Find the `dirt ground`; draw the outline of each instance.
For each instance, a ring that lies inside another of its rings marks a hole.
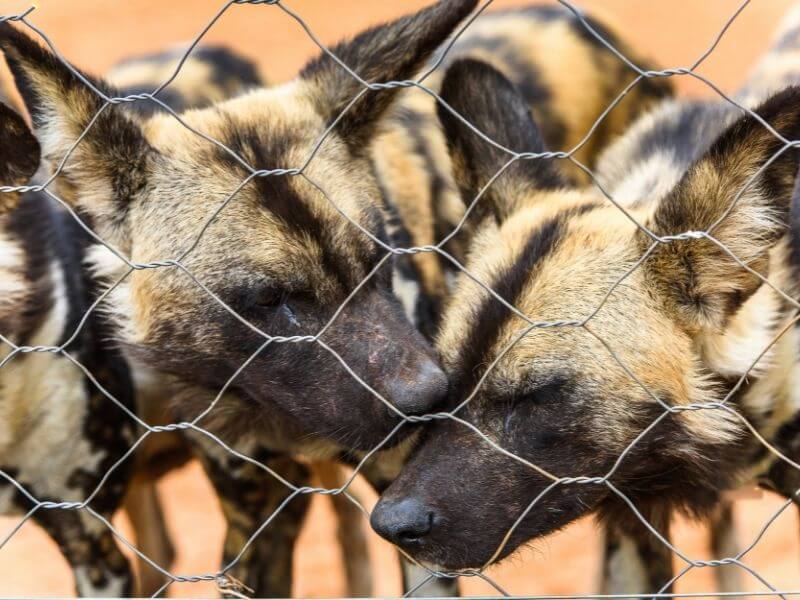
[[[102,72],[123,57],[191,40],[223,4],[221,0],[40,0],[31,20],[44,30],[67,58],[87,71]],[[624,26],[630,42],[650,54],[665,67],[684,66],[704,52],[741,0],[586,0],[577,3],[589,10],[605,14]],[[581,594],[594,592],[599,550],[594,524],[587,520],[537,544],[490,573],[510,594]],[[172,532],[178,546],[178,560],[172,571],[181,575],[215,571],[221,552],[223,525],[218,506],[198,466],[193,464],[170,475],[159,484]],[[274,6],[232,6],[206,36],[209,41],[227,43],[259,62],[265,75],[273,82],[288,80],[317,49],[299,26]],[[55,547],[36,526],[28,522],[0,552],[0,596],[65,596],[72,593],[71,573]],[[726,91],[734,90],[743,79],[749,67],[768,44],[770,33],[792,0],[768,0],[747,7],[700,70]],[[345,594],[340,555],[334,542],[334,525],[326,499],[316,498],[297,555],[296,597],[328,597]],[[383,19],[428,4],[430,0],[287,0],[287,4],[303,17],[323,42],[329,43]],[[777,589],[800,589],[800,525],[793,507],[772,524],[745,561]],[[742,501],[736,505],[741,540],[751,542],[782,503],[775,497]],[[399,574],[390,547],[373,536],[370,541],[374,556],[377,596],[390,596],[400,593]],[[675,529],[676,544],[692,558],[710,558],[702,529],[681,523]],[[714,585],[710,569],[697,569],[679,583],[679,592],[713,592]],[[172,596],[215,596],[212,584],[174,584],[169,591]],[[678,80],[681,93],[707,97],[712,92],[698,82],[685,78]],[[465,594],[489,595],[495,591],[476,579],[464,582]],[[9,14],[29,5],[27,1],[0,0],[0,13]],[[744,587],[749,590],[766,590],[763,584],[743,571]],[[0,538],[19,521],[0,518]],[[525,4],[529,1],[496,0],[496,8]],[[123,518],[116,519],[122,531],[128,531]],[[360,493],[374,502],[366,490]]]

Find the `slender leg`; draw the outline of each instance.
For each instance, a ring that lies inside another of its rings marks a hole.
[[[354,598],[371,596],[373,583],[372,578],[371,561],[364,528],[366,522],[364,514],[346,497],[342,495],[330,496],[338,522],[337,537],[341,548],[347,582],[347,596]],[[343,485],[345,478],[340,465],[333,462],[320,462],[312,464],[312,469],[319,478],[323,487],[329,489],[337,489]]]
[[[740,549],[733,513],[733,505],[729,502],[723,502],[716,514],[710,519],[711,542],[712,552],[715,559],[731,558],[737,555]],[[714,572],[719,592],[739,592],[743,589],[742,574],[741,569],[734,565],[727,565],[719,567],[715,567]]]
[[[175,550],[166,525],[166,521],[153,480],[136,477],[132,483],[126,496],[124,506],[135,532],[137,549],[164,569],[169,570],[175,558]],[[164,584],[165,576],[137,556],[136,560],[138,565],[137,596],[150,597]]]
[[[201,458],[208,476],[218,495],[227,526],[223,557],[223,567],[231,566],[227,573],[250,589],[246,594],[255,597],[275,597],[286,598],[291,596],[294,548],[310,503],[309,495],[297,495],[273,517],[275,512],[291,493],[290,489],[267,473],[229,454],[218,446],[203,446]],[[305,466],[287,457],[274,457],[261,460],[294,485],[307,486],[311,476]],[[269,523],[244,551],[247,544],[269,518]],[[249,449],[248,456],[259,456],[258,449]]]
[[[53,476],[45,480],[36,475],[29,484],[24,473],[20,474],[21,481],[39,500],[66,501],[83,501],[91,496],[90,508],[109,521],[122,504],[130,480],[132,467],[130,459],[118,466],[117,461],[126,453],[134,439],[134,423],[96,389],[91,388],[87,399],[90,416],[81,430],[73,432],[75,444],[61,449],[53,448],[51,471]],[[82,597],[112,597],[131,596],[134,590],[133,576],[128,561],[122,553],[112,532],[106,525],[86,509],[39,509],[32,517],[56,542],[73,571],[78,595]],[[128,406],[132,406],[130,391],[125,385],[126,375],[113,370],[114,365],[95,364],[89,359],[83,362],[108,391]],[[88,464],[85,453],[87,448],[91,450],[92,462]],[[28,502],[17,502],[24,507]]]
[[[792,465],[783,460],[777,459],[763,479],[764,485],[789,499],[792,499],[795,505],[800,509],[800,472]],[[784,435],[779,437],[777,446],[784,455],[795,462],[800,462],[800,417],[796,417],[795,421],[799,425],[793,427],[789,426],[785,427]]]
[[[75,576],[76,589],[79,597],[123,597],[133,595],[133,577],[127,560],[119,549],[112,533],[106,526],[91,515],[82,511],[68,510],[40,510],[33,517],[56,542],[72,569]]]
[[[672,551],[657,538],[641,523],[637,521],[628,521],[624,528],[605,526],[605,541],[601,589],[603,594],[642,594],[660,592],[671,593],[672,587],[662,588],[673,578]],[[668,539],[668,523],[663,520],[659,522],[649,519],[650,523]]]

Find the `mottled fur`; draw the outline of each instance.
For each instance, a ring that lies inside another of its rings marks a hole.
[[[88,312],[106,284],[81,268],[90,239],[66,212],[58,208],[42,194],[5,192],[0,213],[0,335],[14,345],[28,347],[64,347],[64,352],[24,352],[11,356],[12,348],[4,342],[0,354],[5,363],[0,371],[0,467],[5,476],[0,488],[0,513],[21,516],[33,509],[33,503],[12,484],[16,482],[40,502],[82,502],[92,497],[91,508],[109,520],[122,501],[130,471],[130,463],[111,469],[134,442],[134,422],[104,394],[111,394],[129,410],[135,407],[128,367],[118,351],[106,343],[114,331],[102,313]],[[132,593],[131,571],[110,530],[96,517],[85,510],[39,508],[32,517],[57,543],[73,571],[78,594],[118,596]],[[3,185],[26,185],[39,166],[39,145],[19,115],[0,104],[0,177]]]
[[[508,170],[474,215],[467,270],[536,322],[591,319],[586,325],[536,329],[515,342],[526,325],[469,278],[462,277],[447,308],[437,343],[452,380],[452,408],[467,398],[480,381],[480,390],[459,413],[498,445],[557,477],[603,477],[616,464],[611,481],[652,523],[663,527],[675,510],[703,516],[716,508],[722,492],[763,475],[771,462],[736,415],[742,415],[770,440],[800,407],[794,382],[798,342],[793,328],[770,349],[730,401],[731,410],[680,411],[666,416],[634,445],[633,441],[665,411],[656,400],[677,407],[722,400],[759,354],[795,315],[795,308],[706,239],[676,240],[659,246],[639,268],[632,270],[654,241],[594,189],[559,183],[540,161],[525,161]],[[782,144],[752,117],[719,117],[719,106],[670,104],[645,118],[608,151],[606,159],[618,176],[610,175],[599,161],[598,172],[632,217],[661,237],[713,227],[713,235],[752,268],[790,294],[798,293],[787,226],[798,157],[793,149],[781,154],[732,205],[735,196]],[[560,528],[581,515],[595,510],[623,529],[637,526],[632,510],[605,486],[593,484],[560,485],[544,495],[502,544],[513,523],[550,482],[546,476],[500,454],[464,426],[446,420],[434,426],[372,515],[374,527],[418,558],[452,568],[475,567],[506,556],[521,544]],[[522,97],[509,81],[486,64],[462,60],[449,70],[441,95],[488,136],[516,151],[546,147]],[[454,159],[455,178],[471,198],[509,159],[480,140],[444,109],[440,113]],[[789,88],[758,106],[758,113],[788,140],[800,138],[800,88]],[[640,164],[649,152],[657,157],[658,180]],[[699,128],[691,127],[694,110],[707,110]],[[458,485],[453,485],[452,464],[459,464]]]
[[[391,261],[345,304],[348,296],[386,254],[341,215],[339,209],[377,237],[390,243],[377,182],[364,148],[399,90],[365,94],[336,125],[301,177],[257,177],[240,189],[184,262],[187,269],[218,298],[269,335],[314,335],[326,326],[323,346],[307,342],[269,345],[238,377],[213,413],[201,423],[233,446],[248,449],[254,436],[265,451],[315,457],[370,450],[398,424],[399,416],[366,390],[343,366],[339,357],[401,412],[425,412],[443,397],[447,385],[432,349],[410,323],[392,292]],[[205,223],[250,173],[236,158],[192,133],[167,114],[147,116],[130,106],[114,105],[103,109],[53,185],[58,195],[90,217],[93,230],[138,264],[176,257],[191,246]],[[176,382],[171,420],[192,420],[264,341],[177,268],[138,269],[110,296],[104,310],[118,322],[120,342],[142,377],[151,368]],[[312,62],[295,81],[276,88],[256,90],[205,109],[185,111],[182,120],[222,142],[257,169],[301,166],[319,139],[361,88],[325,57]],[[50,54],[7,24],[0,32],[0,40],[43,147],[45,161],[51,168],[95,116],[103,102]],[[335,48],[363,76],[396,79],[412,77],[475,4],[475,0],[446,0],[412,16],[373,30]],[[117,278],[126,267],[101,248],[90,258],[96,274]],[[282,568],[268,574],[281,581],[255,581],[258,595],[284,594],[289,577]],[[252,526],[263,519],[267,505],[255,512],[225,511],[230,521],[244,516]],[[97,87],[113,97],[120,93],[105,82],[93,80]],[[258,545],[242,565],[260,564]],[[389,445],[395,444],[413,428],[405,427]],[[240,536],[246,527],[231,527],[229,535]],[[252,479],[226,478],[231,485]]]
[[[255,64],[224,46],[207,46],[201,45],[193,50],[184,60],[186,48],[175,48],[167,51],[126,59],[115,66],[106,75],[106,80],[124,95],[151,93],[171,79],[169,85],[156,96],[178,114],[192,108],[202,108],[265,85]],[[137,109],[147,114],[164,110],[159,104],[148,100],[140,100],[136,105]]]
[[[442,48],[434,61],[442,63],[423,83],[434,91],[439,90],[443,74],[453,61],[467,56],[488,62],[515,83],[543,127],[542,134],[550,149],[570,151],[586,139],[573,156],[587,167],[594,167],[597,154],[623,133],[626,127],[657,102],[672,95],[672,85],[667,79],[645,80],[636,85],[587,138],[594,123],[637,76],[564,7],[533,6],[482,15],[462,34],[445,56]],[[456,226],[464,212],[464,201],[452,176],[447,147],[435,114],[437,105],[434,98],[420,89],[410,89],[404,94],[373,146],[373,158],[387,201],[395,207],[409,233],[409,241],[416,246],[430,246],[443,240]],[[420,281],[422,294],[405,302],[427,336],[433,336],[456,267],[438,254],[422,253],[401,260],[405,263],[405,280]],[[589,23],[646,70],[655,66],[630,48],[614,26],[588,15]],[[458,235],[445,247],[457,260],[463,260],[467,235]],[[588,182],[586,173],[567,160],[560,161],[566,175],[577,181]],[[406,289],[417,290],[412,283]]]
[[[395,245],[398,235],[388,219],[401,202],[380,200],[388,185],[368,150],[381,131],[398,90],[365,93],[337,120],[362,88],[337,65],[325,56],[311,63],[296,80],[280,87],[254,91],[205,109],[184,112],[184,122],[224,143],[257,169],[300,166],[309,157],[324,129],[337,123],[301,177],[257,177],[244,186],[213,221],[184,264],[200,282],[243,317],[271,335],[313,335],[321,329],[385,253],[341,216],[339,210],[380,239]],[[54,184],[59,195],[91,216],[94,230],[135,262],[145,264],[179,256],[249,172],[236,158],[184,128],[167,114],[147,115],[129,105],[106,106]],[[328,350],[311,343],[272,344],[254,359],[203,425],[237,446],[256,434],[272,451],[326,456],[372,449],[398,422],[398,417],[364,389]],[[119,323],[121,343],[137,366],[152,367],[177,379],[174,418],[191,420],[263,342],[263,338],[233,316],[178,268],[139,269],[110,296],[107,309]],[[445,383],[431,349],[411,327],[391,290],[398,277],[388,264],[340,311],[322,340],[375,389],[404,412],[426,412],[443,397]],[[8,25],[3,27],[0,39],[44,147],[46,163],[56,164],[101,108],[103,102],[54,58]],[[445,0],[411,17],[367,32],[333,50],[367,80],[405,79],[414,76],[476,2]],[[92,257],[96,272],[113,278],[124,272],[124,265],[100,249]],[[571,42],[597,53],[600,44],[580,37],[573,22]],[[594,120],[587,113],[568,126],[564,141]],[[112,96],[121,93],[106,82],[93,80],[97,88]],[[657,86],[651,94],[657,97],[666,92]],[[545,30],[552,19],[540,17]]]
[[[193,450],[198,455],[219,495],[228,527],[226,534],[224,564],[236,557],[244,543],[259,527],[286,495],[288,488],[256,468],[232,464],[228,454],[213,445],[187,442],[183,435],[176,433],[166,440],[164,434],[150,437],[137,454],[137,472],[126,501],[126,508],[134,525],[139,550],[163,568],[170,568],[174,553],[153,482],[172,466],[181,465]],[[206,107],[254,88],[266,85],[250,62],[226,48],[200,46],[180,65],[184,50],[176,50],[124,60],[105,76],[124,95],[156,90],[180,67],[178,76],[159,97],[177,112]],[[251,589],[282,596],[290,595],[293,583],[292,570],[295,542],[302,528],[308,501],[298,500],[276,520],[269,530],[254,540],[231,574]],[[353,597],[371,596],[371,574],[363,527],[363,516],[348,499],[335,495],[333,504],[340,523],[339,536],[348,576],[348,595]],[[173,417],[165,406],[171,403],[172,385],[147,368],[137,376],[139,408],[149,422],[166,423]],[[237,449],[252,456],[271,456],[267,463],[297,484],[310,482],[305,467],[292,463],[292,457],[274,455],[251,439],[246,447],[239,445]],[[322,478],[324,486],[334,489],[344,484],[344,475],[334,462],[310,463],[308,469]],[[144,561],[139,561],[140,595],[149,596],[163,585],[163,575]],[[141,101],[133,105],[146,116],[163,110],[153,102]]]

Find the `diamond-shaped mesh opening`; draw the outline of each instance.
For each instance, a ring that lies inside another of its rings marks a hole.
[[[79,499],[39,498],[14,476],[13,463],[0,473],[24,516],[1,538],[0,549],[9,552],[8,543],[27,521],[47,511],[77,512],[85,528],[109,530],[120,544],[163,577],[164,584],[154,595],[165,594],[171,586],[197,582],[214,582],[222,593],[245,598],[254,592],[231,575],[256,545],[268,543],[275,523],[295,503],[310,495],[337,496],[350,502],[366,517],[369,513],[351,488],[357,476],[401,429],[412,424],[450,420],[474,434],[492,451],[503,454],[552,482],[526,506],[496,552],[498,557],[519,523],[535,510],[541,500],[558,487],[603,486],[623,503],[647,531],[676,558],[675,576],[661,588],[624,596],[670,597],[673,584],[703,569],[736,569],[759,584],[759,594],[786,597],[799,592],[777,590],[747,559],[791,507],[790,497],[766,518],[760,532],[731,555],[700,559],[682,550],[681,541],[648,520],[633,501],[615,485],[614,475],[639,443],[669,420],[689,411],[723,411],[741,423],[764,449],[764,456],[797,470],[800,465],[738,410],[733,399],[773,346],[792,331],[800,316],[793,317],[758,353],[750,368],[735,381],[726,397],[692,405],[673,405],[649,388],[618,354],[618,342],[612,344],[593,330],[593,321],[614,294],[625,294],[625,282],[668,244],[709,242],[718,246],[731,261],[773,289],[788,305],[800,310],[800,303],[713,236],[752,184],[779,156],[800,146],[800,140],[785,139],[746,104],[723,93],[711,80],[697,72],[750,2],[739,5],[705,51],[690,66],[657,71],[643,70],[596,30],[576,6],[565,0],[556,2],[576,16],[588,34],[603,44],[636,75],[599,117],[575,148],[554,152],[513,152],[491,139],[444,102],[425,82],[442,64],[458,37],[478,20],[493,1],[484,2],[437,55],[437,59],[414,81],[366,81],[324,44],[300,14],[280,0],[228,0],[189,44],[175,71],[152,92],[110,98],[81,75],[60,53],[46,33],[35,25],[35,7],[1,17],[0,21],[11,21],[42,41],[103,101],[100,109],[44,182],[25,186],[3,186],[0,193],[42,192],[64,207],[81,227],[123,265],[121,273],[90,306],[72,334],[57,346],[18,345],[4,336],[0,369],[11,369],[24,355],[51,354],[63,358],[84,376],[95,393],[127,416],[131,430],[127,447],[116,457],[89,494]],[[603,300],[588,313],[562,315],[555,321],[537,321],[509,302],[444,248],[466,225],[468,216],[507,169],[520,161],[567,161],[585,173],[602,195],[650,239],[652,244],[631,267],[619,273]],[[656,235],[602,185],[595,173],[574,156],[589,142],[620,102],[644,80],[688,76],[709,87],[719,98],[760,123],[783,144],[733,199],[729,210],[706,230],[677,232],[667,236]],[[326,189],[326,182],[313,180],[308,170],[338,122],[365,94],[381,94],[397,88],[417,88],[458,117],[477,136],[507,153],[508,162],[470,203],[461,221],[434,246],[394,248],[336,204]],[[520,332],[491,360],[474,389],[453,410],[421,416],[404,416],[325,341],[325,333],[364,286],[394,257],[435,253],[519,318]],[[278,10],[302,28],[314,44],[362,87],[339,118],[322,134],[307,159],[292,165],[251,164],[213,136],[190,125],[159,96],[179,75],[186,60],[228,10]],[[350,235],[366,237],[385,253],[376,267],[357,285],[324,327],[307,335],[268,335],[227,304],[186,265],[216,221],[222,221],[242,190],[260,178],[300,178],[312,186],[351,226]],[[217,147],[245,169],[247,176],[219,204],[188,246],[147,265],[134,262],[95,232],[52,187],[104,111],[117,104],[152,102],[204,142]],[[552,329],[567,329],[597,341],[624,372],[663,410],[620,454],[613,468],[606,474],[587,474],[568,470],[557,475],[509,451],[462,415],[496,365],[524,338]],[[216,303],[263,341],[192,421],[151,424],[129,403],[116,397],[71,349],[94,311],[102,310],[105,301],[137,271],[173,269],[192,282],[199,294]],[[296,483],[281,474],[256,447],[240,448],[207,426],[241,373],[262,353],[278,344],[316,344],[333,357],[351,377],[399,416],[399,423],[381,444],[360,456],[351,475],[335,488]],[[94,504],[119,470],[126,469],[136,451],[148,438],[179,432],[186,435],[222,468],[252,468],[282,492],[280,501],[242,535],[237,548],[226,548],[226,558],[218,569],[196,574],[174,573],[139,550]],[[485,568],[446,572],[418,565],[424,574],[405,591],[411,596],[436,582],[470,579],[483,581],[489,594],[508,595]],[[725,590],[729,596],[751,595],[750,587]],[[249,567],[269,570],[270,564],[254,564]]]

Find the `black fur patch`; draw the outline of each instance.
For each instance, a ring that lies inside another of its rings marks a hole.
[[[792,199],[790,211],[789,238],[789,260],[795,273],[797,280],[800,280],[800,173],[798,175]]]
[[[463,351],[455,368],[452,373],[453,390],[451,392],[456,402],[463,400],[464,392],[468,393],[480,377],[483,369],[488,363],[498,338],[507,322],[510,311],[492,296],[488,296],[477,310],[472,321],[474,325],[462,347]],[[565,232],[564,221],[558,217],[544,223],[536,233],[531,236],[520,256],[511,267],[498,275],[494,282],[486,282],[499,296],[511,304],[515,306],[524,288],[543,259],[552,252]]]
[[[477,0],[442,0],[417,13],[365,31],[351,41],[343,42],[332,48],[332,52],[367,82],[384,82],[407,79],[415,74],[455,28],[477,5]],[[316,97],[318,111],[333,121],[363,88],[356,80],[325,53],[302,69],[301,77],[315,83],[318,89]],[[354,153],[361,154],[365,151],[365,142],[370,138],[379,119],[397,96],[398,90],[369,91],[346,113],[337,127]]]
[[[24,256],[24,277],[28,287],[28,293],[22,309],[17,316],[14,333],[20,345],[28,345],[33,335],[43,323],[53,305],[54,282],[51,277],[51,262],[57,259],[57,228],[49,200],[42,194],[31,193],[23,195],[17,208],[9,214],[6,231],[20,243]],[[70,307],[75,303],[75,299],[70,297]]]
[[[255,88],[261,86],[263,82],[254,63],[223,46],[200,46],[193,51],[189,60],[206,63],[211,69],[211,78],[208,83],[222,90]],[[159,100],[165,103],[176,112],[180,113],[190,109],[205,107],[207,102],[193,102],[181,92],[180,86],[176,84],[163,89],[158,95]],[[180,59],[183,55],[183,51],[168,51],[136,57],[120,63],[119,67],[138,63],[157,65],[163,65]],[[149,81],[133,86],[124,87],[119,90],[121,96],[135,95],[153,92],[163,81]],[[166,112],[158,103],[143,100],[135,102],[132,106],[143,116]]]
[[[212,65],[214,76],[212,81],[220,87],[224,87],[233,81],[240,85],[251,87],[257,87],[263,85],[262,79],[254,62],[237,54],[230,49],[222,46],[202,46],[193,52],[194,58]]]
[[[539,153],[545,151],[545,145],[525,101],[511,83],[499,72],[487,64],[470,59],[462,59],[450,66],[442,86],[441,96],[452,108],[489,138],[513,151]],[[467,203],[471,202],[480,190],[512,157],[483,140],[440,104],[438,111],[454,162],[454,169]],[[565,180],[550,160],[537,159],[520,161],[509,167],[487,192],[488,197],[475,207],[475,220],[482,220],[490,209],[497,220],[502,220],[514,206],[515,194],[509,190],[517,187],[516,191],[543,189],[557,189],[566,185]]]
[[[4,104],[0,103],[0,185],[12,186],[25,185],[35,173],[39,166],[40,156],[40,146],[21,116]],[[0,206],[5,204],[0,200]]]

